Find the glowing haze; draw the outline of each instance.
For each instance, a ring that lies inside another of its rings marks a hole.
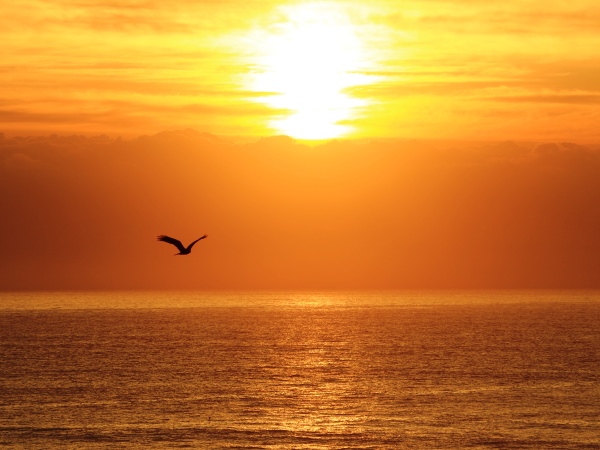
[[[220,135],[253,136],[284,134],[303,139],[382,136],[411,138],[562,139],[598,140],[600,83],[596,49],[600,48],[600,5],[594,0],[548,1],[511,0],[502,2],[416,1],[287,1],[138,1],[6,0],[0,7],[3,23],[0,31],[3,47],[0,75],[0,118],[5,132],[70,132],[136,135],[176,128],[200,128]]]
[[[409,141],[351,143],[333,142],[313,147],[304,146],[287,137],[270,137],[247,144],[235,144],[211,135],[189,130],[163,133],[132,140],[114,140],[104,137],[29,137],[0,139],[0,265],[0,289],[166,288],[239,289],[339,289],[600,287],[600,148],[566,143],[525,144],[517,143],[455,145]],[[174,256],[174,247],[155,241],[158,234],[168,234],[189,243],[206,233],[210,237],[197,243],[190,256]]]

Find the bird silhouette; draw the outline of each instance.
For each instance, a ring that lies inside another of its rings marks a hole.
[[[206,234],[191,243],[188,247],[184,247],[180,241],[174,238],[164,235],[157,236],[157,240],[171,244],[177,247],[179,251],[175,256],[180,255],[186,255],[190,253],[194,244],[200,240],[204,239],[208,236]]]

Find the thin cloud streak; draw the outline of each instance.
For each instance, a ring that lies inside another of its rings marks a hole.
[[[594,105],[600,103],[600,94],[577,94],[573,95],[563,94],[557,94],[553,95],[539,95],[517,96],[497,97],[488,99],[494,101],[525,103],[545,103],[568,104],[589,104]]]

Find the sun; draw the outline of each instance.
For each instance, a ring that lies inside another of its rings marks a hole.
[[[261,98],[262,103],[286,113],[271,120],[268,126],[276,132],[301,139],[322,139],[340,137],[348,134],[352,130],[348,122],[364,101],[353,97],[348,92],[348,88],[361,84],[365,76],[360,73],[363,62],[363,46],[347,14],[334,4],[314,3],[282,7],[279,22],[254,41],[259,47],[258,56],[255,64],[257,68],[252,77],[251,89],[272,94]]]

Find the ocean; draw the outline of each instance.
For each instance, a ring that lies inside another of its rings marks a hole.
[[[600,449],[600,292],[571,291],[487,292],[451,292],[341,293],[261,293],[123,292],[0,293],[0,449],[427,449]]]

